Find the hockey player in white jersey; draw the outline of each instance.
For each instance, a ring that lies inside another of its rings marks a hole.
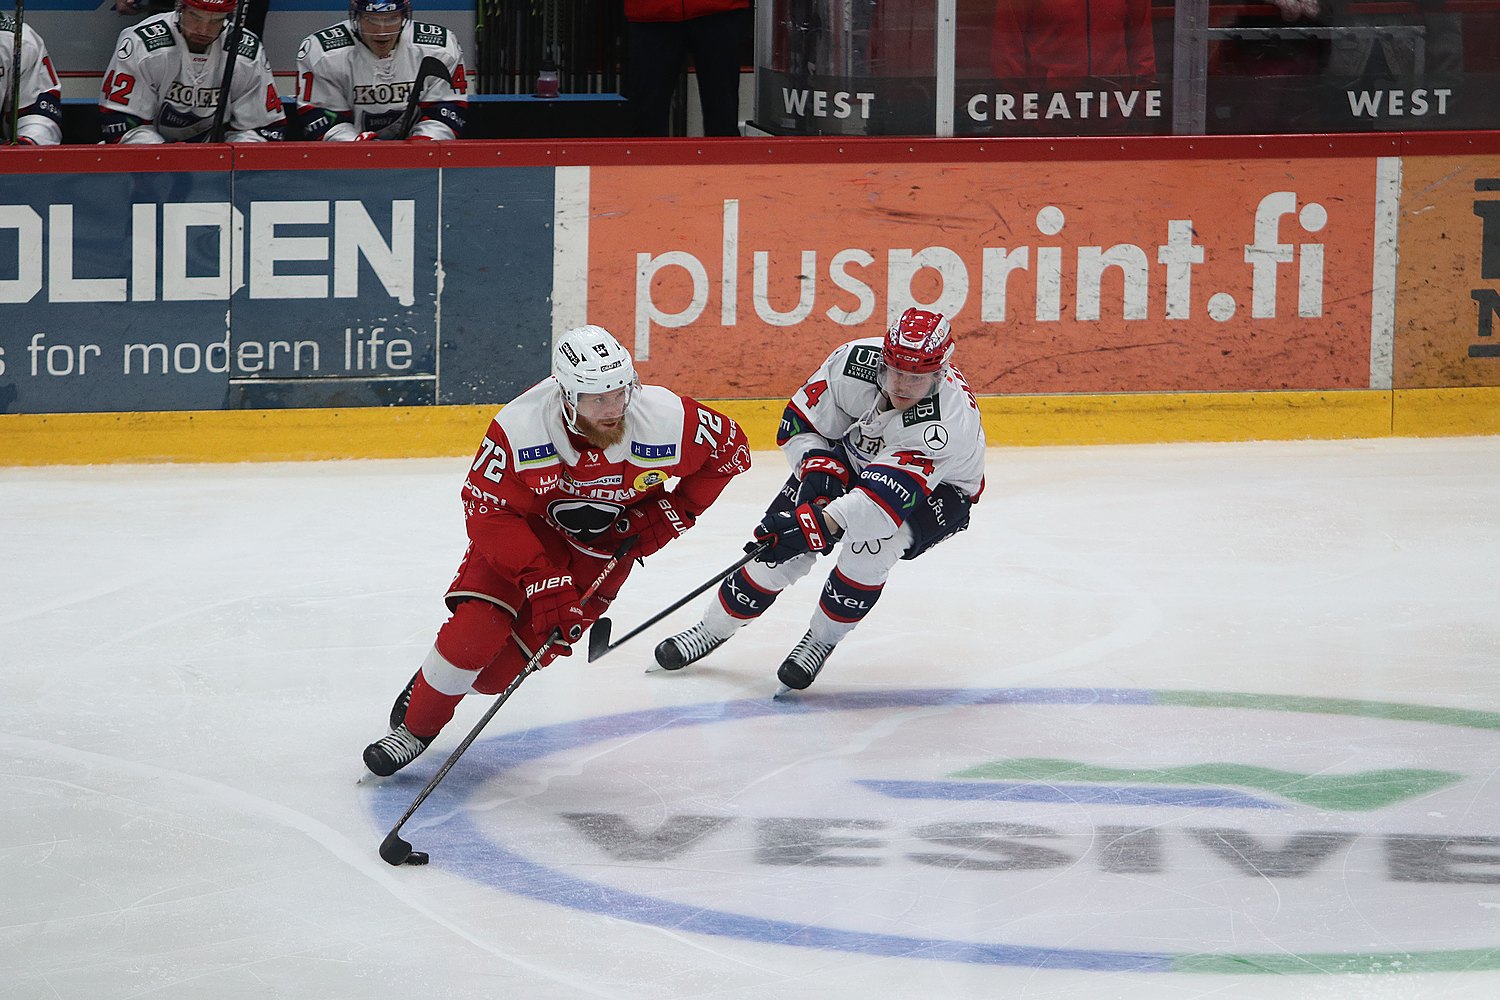
[[[777,438],[794,471],[755,530],[756,544],[769,546],[757,559],[725,579],[697,625],[658,644],[654,655],[664,669],[679,669],[717,649],[740,627],[764,613],[781,591],[808,574],[818,556],[840,548],[808,630],[779,667],[778,679],[790,689],[805,689],[813,682],[834,648],[871,611],[897,561],[912,558],[968,526],[969,509],[982,493],[986,442],[976,400],[960,372],[949,363],[954,348],[949,323],[941,314],[908,308],[882,338],[856,340],[837,348],[788,403]]]
[[[29,25],[22,25],[19,103],[20,110],[14,138],[9,134],[14,114],[11,106],[16,70],[13,65],[16,23],[12,17],[0,13],[0,111],[4,112],[0,124],[0,141],[22,145],[58,145],[61,140],[61,111],[59,79],[51,63],[42,37]]]
[[[154,143],[208,140],[213,126],[225,67],[226,20],[236,7],[235,0],[179,0],[176,10],[152,16],[121,32],[104,80],[100,102],[101,131],[107,143]],[[284,139],[285,115],[260,38],[247,29],[242,34],[231,84],[232,98],[225,114],[225,139],[231,142],[255,142]]]
[[[411,0],[351,0],[349,19],[305,37],[298,51],[298,118],[304,140],[365,140],[382,138],[448,141],[462,136],[467,86],[462,50],[453,34],[443,26],[412,21]],[[407,135],[380,134],[401,118],[425,56],[438,59],[451,76],[451,82],[431,76],[423,86],[417,118]]]

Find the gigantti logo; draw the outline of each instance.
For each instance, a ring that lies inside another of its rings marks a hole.
[[[1500,714],[1391,703],[1202,692],[1078,689],[965,689],[822,694],[786,703],[763,699],[653,709],[525,731],[481,742],[434,796],[426,818],[407,825],[438,865],[501,892],[674,930],[800,947],[956,963],[1159,973],[1397,973],[1499,970],[1500,805],[1486,789],[1500,740]],[[378,788],[372,802],[379,827],[393,822],[428,775],[415,768]]]

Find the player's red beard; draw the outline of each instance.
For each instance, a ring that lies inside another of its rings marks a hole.
[[[623,415],[611,422],[613,426],[605,427],[599,425],[579,414],[575,421],[579,433],[596,448],[605,449],[621,442],[625,433],[625,420]]]

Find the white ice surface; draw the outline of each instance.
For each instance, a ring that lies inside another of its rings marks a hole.
[[[1480,838],[1432,855],[1433,837],[1500,838],[1499,715],[1391,721],[1354,714],[1086,703],[1085,691],[1192,691],[1348,699],[1500,713],[1500,438],[991,450],[988,489],[967,533],[896,571],[882,601],[806,695],[772,706],[775,666],[804,629],[821,574],[789,591],[763,621],[682,674],[644,673],[655,641],[692,621],[697,602],[593,665],[577,655],[528,680],[403,832],[434,864],[391,869],[375,853],[387,829],[489,703],[474,696],[429,753],[395,780],[357,784],[360,756],[443,619],[441,596],[463,547],[458,460],[0,470],[0,999],[9,1000],[479,998],[669,1000],[684,998],[1488,998],[1500,995],[1500,971],[1462,971],[1463,954],[1500,969],[1500,846]],[[1016,758],[1054,758],[1130,772],[1230,762],[1329,777],[1386,768],[1451,773],[1451,783],[1388,807],[1349,813],[1277,800],[1267,809],[1008,801],[892,800],[867,782],[949,780],[960,769]],[[1267,975],[1050,968],[887,953],[867,942],[916,940],[1109,954],[1444,955],[1445,972]],[[638,570],[612,612],[618,636],[727,565],[785,473],[778,455],[762,454],[691,533]],[[1134,874],[1107,847],[1111,828],[1150,830],[1161,857]],[[1394,879],[1391,847],[1412,841],[1458,882]],[[1006,852],[971,838],[977,828],[1073,859],[1006,870]],[[652,837],[686,816],[718,825],[652,856]],[[1297,853],[1285,838],[1312,831],[1348,838],[1348,845]],[[988,704],[991,689],[1072,691],[1073,695]],[[785,927],[836,931],[842,944],[784,942]],[[581,814],[612,817],[615,839],[581,835]],[[823,821],[841,842],[808,847],[804,824]],[[769,847],[790,820],[792,864]],[[1297,870],[1255,874],[1256,857]],[[1241,829],[1249,842],[1197,832]]]

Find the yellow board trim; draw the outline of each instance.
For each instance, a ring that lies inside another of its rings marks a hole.
[[[1044,445],[1313,439],[1500,434],[1500,388],[1482,388],[1233,393],[1192,393],[981,397],[979,406],[990,445]],[[281,461],[294,460],[466,456],[473,452],[497,406],[437,406],[429,407],[24,415],[0,415],[0,466],[119,463]],[[772,450],[784,400],[730,400],[711,403],[743,425],[755,450]]]

